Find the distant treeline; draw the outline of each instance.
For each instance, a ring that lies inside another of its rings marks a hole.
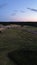
[[[25,25],[37,27],[37,22],[0,22],[0,24],[5,25],[3,26],[13,24],[24,26]]]

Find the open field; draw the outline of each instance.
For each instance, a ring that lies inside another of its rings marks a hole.
[[[11,60],[9,59],[8,54],[8,53],[13,52],[15,53],[12,55],[16,54],[16,52],[13,51],[19,50],[23,48],[28,50],[35,51],[33,50],[37,51],[37,27],[27,26],[23,26],[25,27],[16,28],[12,28],[4,30],[1,34],[0,32],[0,65],[18,65],[16,64]],[[18,56],[18,52],[17,51],[17,57],[21,58]],[[15,55],[14,57],[16,58]],[[17,60],[19,61],[18,58]],[[25,59],[21,60],[22,61]],[[22,65],[24,65],[23,63]],[[21,65],[21,64],[20,63],[20,65]]]

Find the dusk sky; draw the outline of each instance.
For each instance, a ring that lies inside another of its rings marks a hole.
[[[37,0],[0,0],[0,21],[37,21]]]

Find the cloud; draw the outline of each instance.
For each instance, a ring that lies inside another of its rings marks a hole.
[[[22,10],[19,12],[24,13],[26,12]]]
[[[0,8],[2,8],[6,6],[8,4],[6,3],[2,4],[0,4]]]
[[[17,14],[18,10],[13,10],[13,13],[10,15],[15,16]]]
[[[13,10],[14,12],[18,12],[18,10]]]
[[[15,12],[10,15],[14,16],[16,15],[16,14]]]
[[[32,11],[33,11],[37,12],[37,9],[30,8],[26,8],[28,9]]]
[[[13,12],[17,13],[18,11],[19,13],[19,10],[13,10]],[[20,11],[21,13],[25,13],[25,11],[23,10]]]

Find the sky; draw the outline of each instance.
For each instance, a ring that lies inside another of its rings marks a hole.
[[[0,21],[37,21],[37,0],[0,0]]]

